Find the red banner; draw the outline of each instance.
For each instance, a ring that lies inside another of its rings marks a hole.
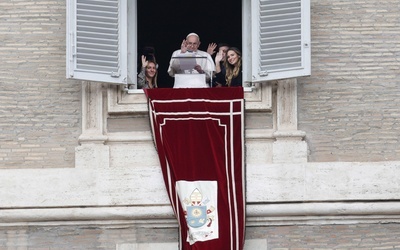
[[[149,113],[155,141],[166,186],[171,203],[179,224],[180,236],[180,249],[189,250],[213,249],[224,250],[242,250],[244,243],[245,218],[244,175],[244,107],[243,88],[200,88],[172,89],[145,89],[149,102]]]

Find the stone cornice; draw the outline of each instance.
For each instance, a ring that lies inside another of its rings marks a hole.
[[[368,201],[363,202],[320,202],[298,203],[276,204],[248,204],[246,207],[247,226],[290,225],[313,224],[332,224],[379,223],[400,222],[400,202]],[[82,224],[138,224],[144,227],[176,227],[177,224],[170,205],[144,205],[142,206],[86,207],[33,208],[26,208],[4,209],[0,209],[0,226],[28,225],[59,225]]]

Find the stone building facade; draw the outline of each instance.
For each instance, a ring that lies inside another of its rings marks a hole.
[[[258,83],[246,91],[246,152],[247,250],[263,247],[268,249],[400,249],[400,209],[398,180],[400,176],[400,59],[399,1],[311,1],[312,76]],[[140,91],[127,92],[117,85],[65,79],[66,23],[65,1],[7,1],[0,2],[0,55],[3,61],[0,74],[0,249],[138,249],[175,248],[178,236],[177,226],[165,190],[148,122],[146,98]]]

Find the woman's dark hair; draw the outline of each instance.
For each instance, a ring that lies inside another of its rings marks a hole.
[[[155,55],[155,48],[150,46],[147,46],[142,49],[142,55],[146,56],[146,58],[148,61],[152,61],[156,62]]]
[[[218,46],[218,48],[224,47],[228,47],[229,49],[230,45],[226,43],[219,43]]]

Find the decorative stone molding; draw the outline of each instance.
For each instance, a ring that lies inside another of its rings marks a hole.
[[[273,112],[273,86],[277,86],[275,98],[276,103],[275,118],[275,131],[273,135],[275,142],[273,143],[272,162],[278,163],[289,162],[307,162],[307,145],[304,139],[305,133],[297,130],[297,79],[287,79],[285,80],[261,83],[255,83],[250,87],[245,87],[245,104],[246,112]],[[105,117],[109,115],[128,114],[144,114],[148,112],[147,100],[142,90],[126,90],[123,86],[115,85],[108,85],[103,89],[101,85],[92,83],[84,82],[83,87],[83,132],[80,138],[80,143],[104,143],[109,139],[103,130],[107,126]],[[258,138],[266,138],[260,131],[258,133],[253,133],[253,137],[257,134]],[[104,103],[103,96],[103,90],[105,90],[107,95],[107,99]]]
[[[307,162],[307,143],[303,140],[305,136],[305,132],[297,130],[297,79],[293,78],[293,79],[278,80],[276,96],[276,130],[274,133],[275,140],[273,147],[273,163],[282,163]]]
[[[100,83],[83,82],[82,85],[82,133],[79,138],[79,141],[81,144],[86,143],[99,143],[104,144],[107,138],[104,134],[104,121],[103,96],[103,87]]]
[[[171,250],[175,250],[179,248],[178,242],[167,242],[165,243],[133,243],[118,244],[116,248],[116,250],[152,250],[156,249]],[[249,239],[244,242],[244,250],[265,249],[267,249],[267,240],[265,239]]]
[[[278,131],[297,131],[297,81],[296,77],[291,79],[279,80],[277,85],[276,106],[276,116],[277,122],[276,126]]]
[[[272,111],[272,88],[273,82],[267,82],[263,83],[254,83],[254,85],[250,88],[245,88],[245,107],[246,111]]]
[[[148,113],[147,99],[144,93],[141,89],[125,91],[123,86],[114,85],[110,85],[107,92],[108,102],[108,113],[112,114],[125,113]]]
[[[140,89],[134,90],[130,90],[126,91],[122,86],[110,85],[107,92],[108,100],[108,111],[110,114],[127,113],[144,113],[148,112],[147,100],[143,92],[144,91]],[[246,111],[272,111],[272,88],[271,83],[257,83],[253,85],[255,86],[245,88],[245,107]]]
[[[246,226],[290,225],[313,224],[345,224],[368,223],[379,223],[400,222],[400,202],[382,202],[372,201],[370,202],[335,202],[323,203],[319,202],[303,203],[271,204],[248,204],[246,207]],[[105,224],[135,224],[141,227],[155,227],[159,228],[168,227],[178,227],[177,222],[170,206],[164,205],[155,206],[150,205],[148,206],[123,206],[101,207],[37,208],[15,209],[2,209],[0,216],[0,226],[16,226],[29,224],[32,225],[63,225],[80,224],[84,225]]]

